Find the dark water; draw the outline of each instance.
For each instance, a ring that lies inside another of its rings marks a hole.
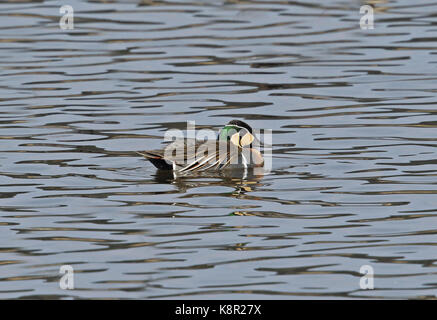
[[[437,294],[437,162],[436,158],[437,134],[437,44],[437,3],[423,0],[375,1],[375,29],[361,31],[359,8],[365,1],[126,1],[68,1],[74,9],[74,30],[61,30],[59,25],[61,1],[8,1],[0,3],[0,298],[185,298],[256,299],[325,298],[435,298]],[[264,175],[230,176],[214,174],[188,176],[176,179],[156,172],[154,167],[133,152],[160,147],[166,129],[185,127],[188,119],[196,122],[197,128],[218,129],[232,118],[243,119],[256,128],[273,128],[273,169]],[[75,290],[61,290],[59,284],[61,265],[73,266]],[[360,266],[369,265],[374,268],[374,290],[360,290]]]

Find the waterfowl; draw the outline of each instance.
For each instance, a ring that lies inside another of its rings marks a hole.
[[[264,160],[260,151],[253,147],[255,139],[252,128],[245,122],[238,120],[232,120],[221,129],[216,140],[199,141],[192,139],[180,139],[171,143],[165,148],[161,150],[156,150],[137,152],[148,160],[157,168],[163,170],[172,170],[175,172],[187,172],[209,170],[209,169],[220,170],[227,168],[233,168],[242,169],[252,167],[260,167],[264,165]]]

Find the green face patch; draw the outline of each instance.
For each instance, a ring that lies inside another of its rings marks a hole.
[[[239,131],[237,127],[231,126],[224,126],[220,132],[219,136],[219,140],[223,140],[225,141],[230,140],[231,136]]]

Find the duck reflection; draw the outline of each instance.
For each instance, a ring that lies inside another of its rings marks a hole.
[[[172,184],[178,188],[178,192],[183,193],[192,188],[215,186],[226,186],[235,188],[234,195],[244,194],[256,190],[257,187],[264,185],[261,181],[264,176],[264,169],[259,167],[255,168],[249,168],[245,170],[235,170],[231,169],[219,171],[212,171],[192,172],[188,175],[179,175],[173,171],[169,170],[157,170],[154,176],[154,182],[161,184]]]

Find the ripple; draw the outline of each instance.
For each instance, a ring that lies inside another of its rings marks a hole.
[[[432,225],[437,216],[436,189],[436,110],[434,25],[432,8],[437,4],[424,1],[375,2],[375,30],[359,29],[359,3],[346,3],[336,0],[322,2],[244,1],[129,1],[73,0],[75,30],[59,30],[59,4],[35,0],[5,0],[0,5],[0,54],[1,58],[0,91],[0,241],[1,298],[50,299],[213,298],[217,299],[374,298],[403,298],[436,299],[437,288],[434,281],[437,265],[434,256],[437,232]],[[272,170],[263,172],[202,173],[181,177],[158,171],[134,151],[159,148],[167,129],[186,129],[186,120],[195,120],[197,129],[217,130],[232,118],[244,119],[255,128],[272,129]],[[59,288],[59,268],[64,264],[74,266],[76,289],[66,292]],[[375,290],[359,289],[360,266],[371,265],[375,271]]]

